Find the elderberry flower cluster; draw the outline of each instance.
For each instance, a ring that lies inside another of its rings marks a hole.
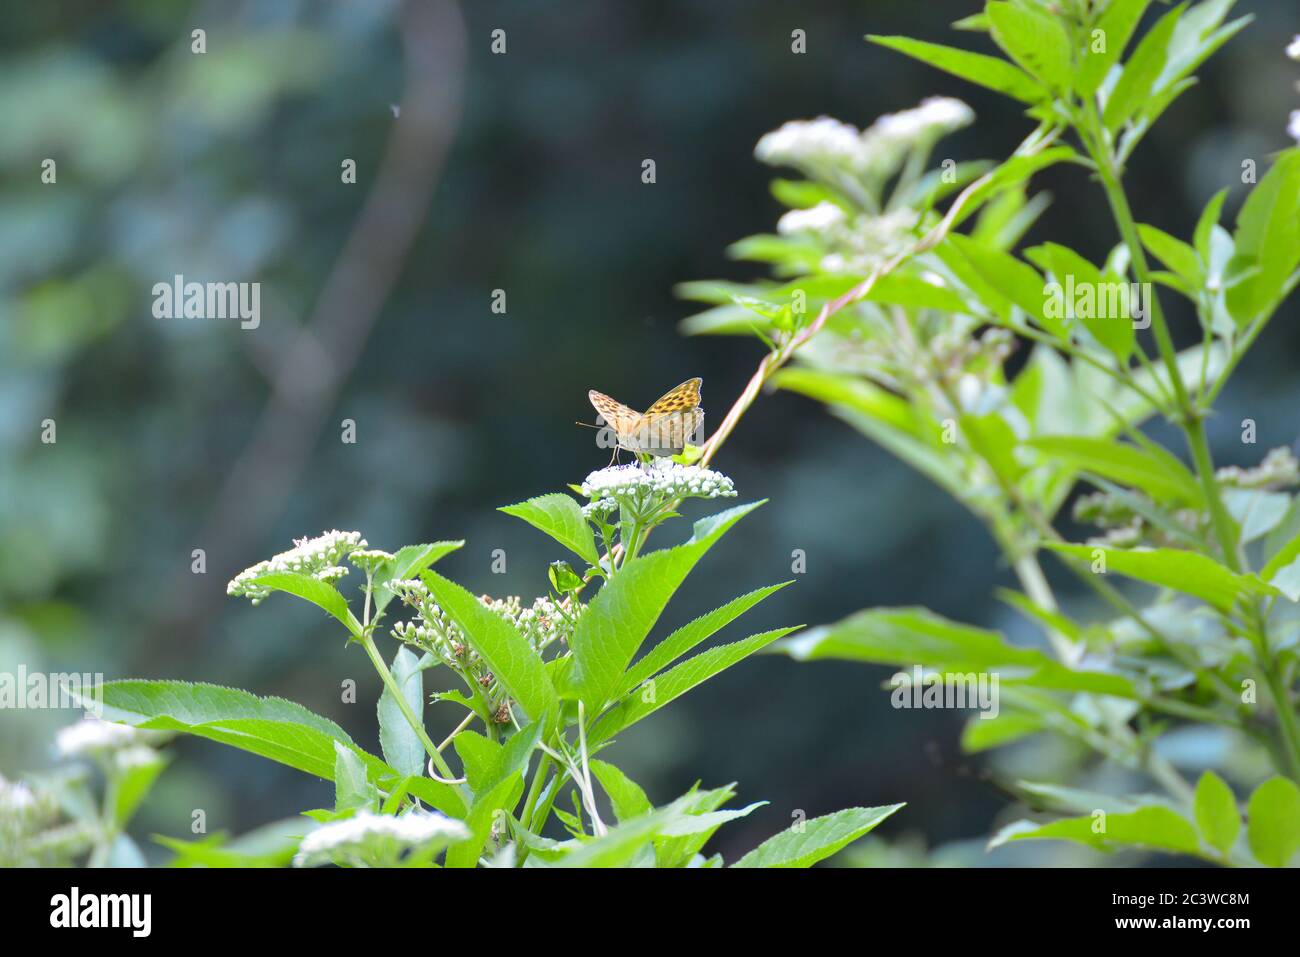
[[[350,818],[325,824],[305,836],[292,863],[298,868],[329,864],[344,866],[391,866],[397,864],[406,853],[434,854],[446,847],[470,837],[465,824],[435,812],[413,811],[400,816],[384,815],[362,810]]]
[[[368,546],[358,531],[346,532],[333,530],[311,539],[296,540],[294,548],[278,554],[243,571],[228,583],[227,595],[248,597],[253,605],[257,605],[271,593],[272,589],[256,583],[256,579],[270,574],[291,573],[306,575],[328,583],[333,583],[348,574],[348,569],[340,563],[351,553]]]
[[[474,693],[481,696],[488,712],[497,723],[504,724],[510,721],[509,701],[483,660],[473,649],[463,632],[434,600],[422,580],[405,580],[391,583],[390,588],[401,601],[417,613],[418,619],[398,623],[391,630],[395,638],[421,651],[427,652],[458,673]],[[568,643],[578,620],[587,606],[567,598],[559,602],[543,596],[525,607],[518,595],[496,600],[485,594],[478,599],[484,606],[508,622],[540,653],[555,642]]]
[[[68,866],[91,845],[95,836],[92,825],[84,823],[61,823],[61,807],[58,793],[50,786],[35,786],[23,781],[9,781],[0,774],[0,867],[51,866]]]
[[[721,473],[698,465],[683,465],[671,461],[658,460],[647,469],[637,465],[615,466],[590,473],[582,484],[580,491],[606,514],[612,511],[608,501],[621,509],[640,514],[679,499],[733,497],[737,494],[732,479]]]
[[[847,175],[878,183],[896,173],[910,152],[917,149],[928,150],[942,136],[968,125],[974,120],[974,113],[966,104],[953,98],[931,97],[915,108],[880,117],[873,125],[862,131],[853,126],[827,116],[809,120],[790,121],[761,138],[755,148],[755,157],[769,165],[794,167],[813,178],[832,180]]]
[[[1300,486],[1300,461],[1287,447],[1278,447],[1269,451],[1257,467],[1243,469],[1236,466],[1229,466],[1216,470],[1216,479],[1222,487],[1256,490],[1276,490]]]

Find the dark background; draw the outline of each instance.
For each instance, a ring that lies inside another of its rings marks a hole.
[[[1004,158],[1031,127],[1016,105],[862,41],[863,33],[900,33],[984,50],[988,38],[946,28],[979,5],[955,2],[474,2],[455,14],[430,3],[412,34],[433,96],[408,100],[399,4],[389,2],[85,2],[0,7],[0,668],[206,680],[290,698],[333,718],[374,751],[377,676],[315,610],[278,598],[255,610],[223,593],[235,572],[326,528],[359,529],[376,548],[461,536],[469,543],[439,568],[478,593],[539,595],[556,548],[498,507],[578,481],[607,460],[574,419],[590,420],[589,387],[642,408],[677,381],[700,374],[710,420],[718,423],[761,357],[752,341],[682,338],[675,325],[694,310],[671,292],[685,279],[757,277],[758,267],[727,260],[727,243],[771,228],[781,209],[766,189],[773,172],[751,158],[757,137],[789,119],[828,114],[859,126],[940,93],[969,101],[979,121],[941,145],[939,158]],[[721,832],[715,846],[730,859],[788,823],[793,812],[908,801],[879,833],[910,863],[924,848],[969,839],[932,860],[1091,862],[1086,853],[1048,846],[984,856],[980,846],[1007,803],[956,746],[961,715],[892,711],[879,669],[768,658],[746,662],[645,722],[609,753],[661,803],[692,784],[738,781],[741,799],[773,803]],[[923,604],[959,620],[1023,632],[990,591],[1013,580],[983,529],[940,493],[806,400],[779,393],[759,400],[714,464],[734,478],[743,500],[772,499],[707,556],[656,634],[753,587],[789,578],[791,549],[805,549],[808,574],[757,609],[728,639],[784,624],[828,622],[868,606]],[[1281,53],[1299,24],[1294,3],[1242,0],[1258,20],[1214,59],[1138,151],[1126,178],[1139,219],[1186,236],[1213,191],[1235,183],[1229,215],[1242,200],[1241,162],[1282,148],[1300,68]],[[328,784],[210,742],[184,741],[132,832],[188,835],[191,808],[205,808],[210,829],[239,832],[332,800]],[[1248,462],[1296,438],[1295,304],[1279,315],[1222,399],[1212,429],[1219,463]],[[1056,199],[1029,239],[1056,238],[1099,260],[1116,240],[1101,191],[1077,167],[1058,167],[1040,180]],[[189,280],[260,281],[262,324],[153,319],[151,287],[178,272]],[[51,733],[73,714],[22,712],[0,715],[0,770],[8,776],[52,762]],[[401,124],[423,124],[429,113],[427,153],[387,177],[381,164]],[[1064,755],[1038,749],[1003,768],[1045,781]],[[1182,344],[1194,341],[1194,320],[1166,295]],[[1241,447],[1238,422],[1257,419],[1260,448]],[[58,185],[40,184],[40,161],[58,160]],[[397,201],[364,215],[368,195],[385,190]],[[304,325],[322,345],[290,355]],[[207,549],[207,574],[191,575],[191,549]],[[58,443],[39,443],[42,419],[57,420]],[[359,703],[340,703],[340,682],[356,679]],[[207,54],[189,52],[193,28],[207,30]],[[357,185],[339,182],[344,158],[358,162]],[[495,548],[507,550],[507,576],[490,574]],[[356,420],[357,444],[340,442],[341,420]],[[506,290],[508,313],[490,312],[492,290]],[[489,53],[495,28],[506,30],[507,54]],[[794,28],[807,31],[807,54],[790,52]],[[656,160],[657,183],[641,183],[642,159]],[[455,709],[434,706],[439,731]]]

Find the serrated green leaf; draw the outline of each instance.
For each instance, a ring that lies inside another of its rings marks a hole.
[[[294,595],[320,607],[341,622],[354,637],[360,635],[362,627],[350,610],[345,598],[334,586],[307,575],[286,572],[263,575],[254,580],[253,584]]]
[[[621,822],[652,812],[653,807],[643,790],[617,767],[605,761],[593,759],[589,762],[590,769],[608,795],[617,820]]]
[[[1160,587],[1177,591],[1200,599],[1222,612],[1229,612],[1239,598],[1251,598],[1279,594],[1278,590],[1253,574],[1236,574],[1213,559],[1195,552],[1166,548],[1117,549],[1099,546],[1046,543],[1045,547],[1090,563],[1098,553],[1104,553],[1106,573],[1116,573]]]
[[[692,538],[682,545],[645,554],[626,562],[601,588],[577,623],[570,644],[574,659],[573,684],[592,715],[600,711],[614,695],[625,671],[674,593],[704,554],[739,520],[762,502],[735,507],[696,522]]]
[[[471,647],[479,654],[495,677],[531,720],[548,713],[553,721],[559,714],[557,697],[544,668],[541,657],[524,636],[502,617],[486,607],[466,589],[432,571],[425,571],[422,577],[437,603],[464,634]]]
[[[1110,69],[1120,58],[1143,14],[1149,5],[1150,0],[1112,0],[1097,23],[1094,34],[1085,38],[1084,52],[1079,68],[1076,85],[1081,96],[1088,97],[1095,93],[1105,79]],[[1097,30],[1104,42],[1103,49],[1094,52]]]
[[[1267,174],[1251,191],[1238,217],[1233,262],[1255,262],[1258,266],[1257,272],[1227,290],[1227,304],[1230,313],[1239,326],[1244,326],[1271,310],[1291,274],[1300,264],[1300,147],[1282,152]]]
[[[1041,437],[1029,440],[1023,445],[1065,462],[1077,469],[1087,470],[1125,485],[1140,489],[1159,502],[1171,502],[1187,506],[1199,506],[1204,500],[1200,485],[1188,469],[1171,454],[1160,454],[1112,440],[1063,435]]]
[[[335,811],[342,811],[363,808],[373,810],[377,803],[378,791],[370,781],[366,765],[353,749],[338,741],[334,742],[335,758],[334,780],[335,786]]]
[[[997,673],[1002,685],[1023,684],[1049,689],[1087,691],[1127,698],[1138,697],[1132,682],[1123,675],[1066,668],[1040,650],[1011,645],[995,632],[953,622],[922,608],[876,608],[856,613],[833,625],[810,629],[780,643],[777,649],[798,660],[849,660],[908,667],[916,665],[944,674]]]
[[[1121,74],[1106,102],[1103,114],[1104,123],[1112,132],[1117,131],[1127,122],[1150,95],[1166,64],[1169,45],[1179,20],[1187,6],[1185,2],[1165,14],[1140,41],[1132,56],[1124,66]]]
[[[872,830],[905,805],[894,805],[870,808],[849,808],[831,814],[801,822],[765,841],[731,866],[740,868],[771,867],[794,868],[806,868],[832,855]]]
[[[1041,826],[1029,821],[1020,821],[1004,827],[989,842],[990,850],[1011,840],[1042,839],[1070,840],[1102,851],[1110,851],[1120,847],[1135,847],[1175,853],[1200,855],[1200,846],[1195,829],[1191,823],[1169,808],[1153,804],[1130,813],[1113,813],[1062,819]]]
[[[606,713],[597,723],[588,738],[593,745],[604,741],[647,716],[681,695],[794,630],[794,628],[783,628],[752,636],[744,640],[710,649],[684,661],[653,679],[653,690],[648,687],[634,690]]]
[[[1037,77],[1058,94],[1070,92],[1074,65],[1070,39],[1061,20],[1055,16],[1039,9],[997,0],[991,0],[985,7],[994,40],[1020,67]]]
[[[500,508],[501,511],[522,519],[545,533],[592,565],[599,565],[600,560],[591,526],[583,516],[581,508],[573,498],[563,493],[553,493],[528,499],[526,502]]]
[[[764,599],[793,582],[786,582],[752,591],[686,624],[660,642],[629,669],[624,676],[616,696],[621,696],[629,692],[648,678],[667,667]]]
[[[1036,103],[1046,98],[1047,94],[1029,74],[999,58],[960,49],[899,36],[883,36],[867,35],[869,41],[905,54],[955,76],[996,91],[1026,103]]]

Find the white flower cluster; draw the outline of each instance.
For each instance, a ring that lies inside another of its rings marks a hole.
[[[372,574],[381,566],[395,557],[392,553],[377,549],[359,548],[348,554],[348,559],[354,566],[363,571]]]
[[[854,127],[827,116],[822,116],[812,120],[788,121],[779,128],[762,136],[755,147],[755,158],[771,166],[787,165],[799,168],[816,168],[823,165],[856,168],[861,161],[862,153],[861,133]]]
[[[909,146],[914,143],[932,141],[971,124],[975,117],[973,110],[962,101],[948,97],[932,97],[926,99],[916,108],[882,116],[863,135],[865,141],[890,142]]]
[[[618,509],[618,503],[615,499],[606,497],[591,502],[583,506],[581,510],[585,518],[602,522]]]
[[[436,851],[469,837],[469,832],[463,823],[435,812],[411,812],[400,816],[382,815],[363,811],[350,818],[325,824],[303,838],[293,862],[298,868],[330,863],[344,865],[393,864],[407,850]]]
[[[10,782],[0,775],[0,818],[19,817],[25,817],[33,813],[38,805],[37,797],[28,784],[21,781]]]
[[[227,595],[248,597],[255,606],[270,594],[271,589],[254,584],[255,579],[265,575],[280,573],[296,573],[310,576],[330,584],[348,574],[348,569],[339,563],[350,553],[368,547],[359,532],[346,532],[332,530],[314,538],[295,541],[295,547],[245,570],[228,583]]]
[[[905,207],[877,216],[857,216],[851,229],[838,231],[830,238],[835,240],[836,251],[827,254],[820,263],[822,270],[831,273],[866,273],[887,259],[907,249],[913,242],[913,232],[921,217],[915,210]]]
[[[94,718],[87,718],[59,730],[55,742],[56,750],[61,757],[69,758],[106,755],[114,752],[143,749],[153,758],[153,752],[146,746],[157,739],[158,735],[129,725],[115,723]]]
[[[826,116],[811,120],[790,121],[761,137],[755,148],[755,158],[770,165],[784,165],[797,168],[815,177],[831,172],[845,172],[883,179],[897,171],[908,151],[916,147],[929,148],[942,136],[968,125],[974,120],[974,112],[962,101],[946,97],[931,97],[915,108],[880,117],[871,127],[861,131],[850,125]]]
[[[1300,110],[1295,110],[1290,113],[1287,131],[1288,135],[1300,142]],[[1300,61],[1300,35],[1295,35],[1286,49],[1287,56],[1293,60]]]
[[[834,203],[823,201],[812,207],[804,209],[794,209],[785,213],[777,223],[777,232],[783,235],[794,235],[802,233],[812,233],[817,234],[826,233],[844,226],[848,219],[843,209]]]
[[[582,494],[593,500],[612,498],[622,507],[629,503],[636,507],[649,501],[683,498],[704,498],[733,497],[737,494],[731,479],[719,472],[696,465],[682,465],[671,461],[657,460],[650,468],[643,468],[637,465],[615,466],[590,473],[581,486]]]
[[[483,601],[486,606],[512,623],[520,633],[524,635],[531,645],[540,651],[556,640],[568,643],[577,619],[586,609],[586,605],[566,599],[563,607],[548,597],[536,598],[530,607],[523,607],[519,597],[513,596],[498,600],[489,600],[484,596]]]

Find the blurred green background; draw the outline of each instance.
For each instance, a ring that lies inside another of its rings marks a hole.
[[[277,599],[255,610],[223,593],[235,572],[326,528],[360,529],[375,548],[463,536],[469,544],[439,567],[477,593],[539,595],[554,546],[495,507],[577,482],[608,459],[574,419],[592,420],[585,390],[596,387],[640,408],[689,375],[703,376],[706,412],[718,422],[761,356],[751,341],[683,339],[675,325],[693,309],[671,294],[681,280],[757,275],[724,255],[728,242],[771,227],[780,211],[751,152],[758,136],[789,119],[828,114],[859,126],[937,93],[965,98],[980,118],[943,147],[957,160],[1004,157],[1031,127],[1015,105],[861,41],[869,31],[977,46],[986,38],[948,31],[976,2],[479,2],[464,5],[258,0],[230,3],[68,1],[0,7],[0,668],[205,680],[288,697],[334,719],[373,751],[378,678],[314,609]],[[745,662],[631,732],[610,754],[661,803],[691,785],[740,782],[740,798],[773,803],[720,832],[715,848],[731,859],[803,812],[909,801],[879,834],[906,849],[880,859],[916,862],[919,848],[959,842],[935,860],[980,863],[1099,861],[1089,853],[1046,846],[982,854],[982,842],[1007,805],[993,779],[1025,769],[1047,781],[1074,756],[1033,745],[991,767],[958,751],[962,714],[891,710],[883,670],[771,658]],[[944,496],[808,401],[783,394],[761,398],[716,461],[747,499],[772,499],[710,555],[671,608],[658,634],[742,591],[790,577],[791,550],[805,550],[808,572],[753,614],[748,630],[829,621],[866,606],[915,604],[1034,639],[989,593],[1013,580],[980,528]],[[1241,162],[1281,148],[1297,72],[1281,50],[1300,26],[1292,0],[1242,0],[1259,20],[1212,61],[1139,150],[1127,177],[1139,219],[1185,235],[1213,191],[1235,183],[1228,213],[1242,201]],[[204,808],[210,829],[237,832],[331,801],[329,784],[210,742],[177,741],[172,765],[131,831],[188,836],[191,810]],[[1219,464],[1246,463],[1296,439],[1296,305],[1288,306],[1243,366],[1211,426]],[[1116,239],[1100,190],[1067,165],[1041,178],[1055,201],[1029,239],[1058,238],[1098,260]],[[152,318],[152,285],[186,279],[261,282],[261,326]],[[52,764],[51,735],[73,712],[0,712],[0,774]],[[1175,758],[1195,768],[1223,745],[1213,734],[1194,735]],[[1181,344],[1191,344],[1195,322],[1167,297]],[[1258,421],[1259,447],[1239,445],[1242,418]],[[57,184],[41,184],[43,159],[57,160]],[[194,548],[206,549],[207,574],[190,572]],[[435,706],[431,721],[449,728],[455,708]],[[793,29],[807,31],[807,54],[791,53]],[[356,160],[357,184],[341,183],[341,162]],[[358,704],[340,701],[345,679],[358,682]],[[490,573],[496,548],[506,549],[507,575]],[[190,52],[193,29],[206,30],[207,53]],[[505,30],[506,55],[491,54],[492,30]],[[57,422],[57,443],[40,443],[45,418]],[[644,158],[656,160],[657,183],[641,183]],[[356,421],[356,444],[340,441],[342,420]],[[493,289],[506,291],[506,314],[490,311]]]

